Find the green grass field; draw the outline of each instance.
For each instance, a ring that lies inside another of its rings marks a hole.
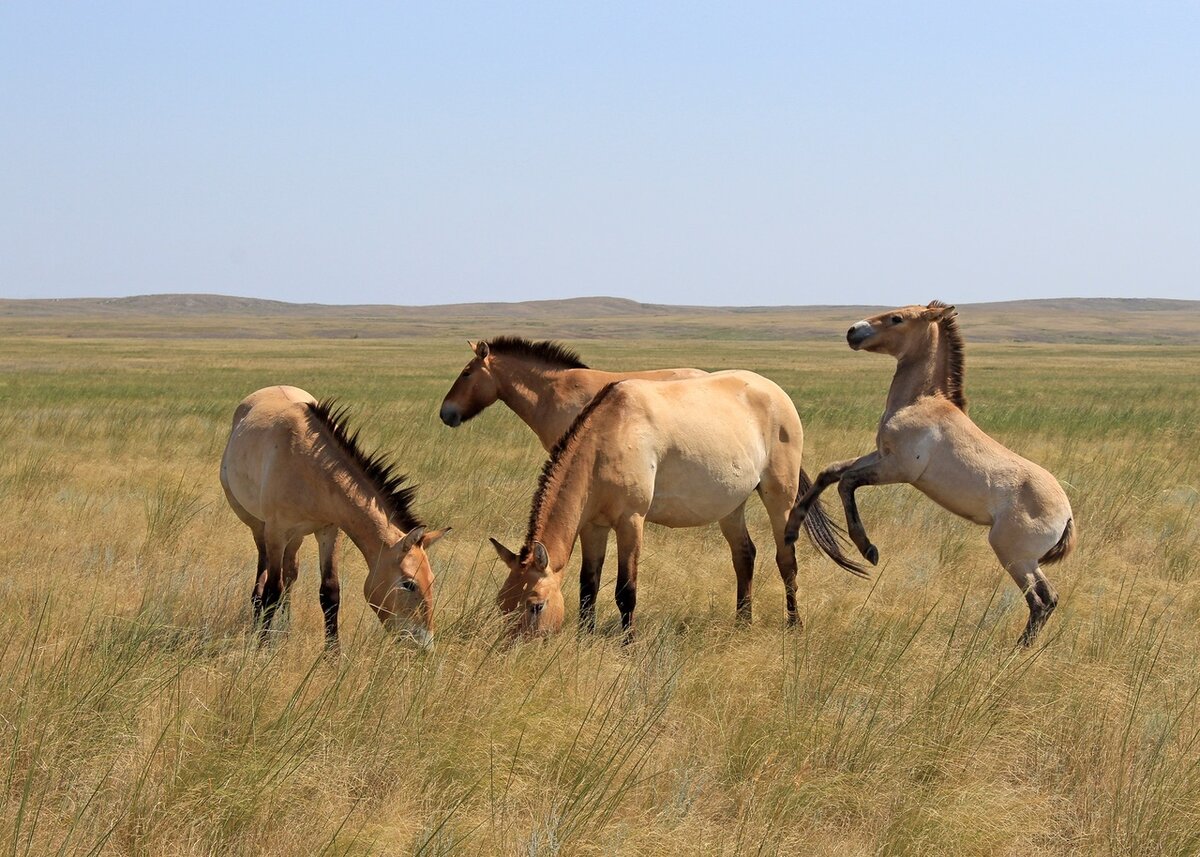
[[[621,647],[611,595],[615,566],[611,544],[598,635],[502,647],[492,600],[503,576],[486,538],[519,544],[543,453],[532,433],[501,405],[454,431],[439,424],[437,405],[469,354],[459,335],[412,339],[77,339],[23,335],[14,321],[0,342],[0,550],[3,554],[0,660],[4,854],[220,855],[259,854],[1091,854],[1170,855],[1200,852],[1200,444],[1200,346],[973,344],[966,317],[970,412],[987,432],[1053,471],[1068,489],[1080,530],[1079,550],[1049,573],[1063,599],[1035,650],[1012,650],[1027,613],[1022,599],[989,550],[984,529],[953,517],[907,486],[861,490],[862,516],[883,558],[871,582],[857,581],[800,542],[802,631],[783,628],[783,595],[761,506],[749,518],[759,554],[753,628],[733,628],[734,576],[717,526],[677,532],[649,526],[639,585],[639,641]],[[432,552],[439,602],[438,647],[428,656],[387,641],[361,596],[363,562],[351,546],[344,555],[342,660],[323,658],[314,543],[306,544],[286,638],[261,650],[248,632],[254,544],[225,504],[216,473],[234,405],[267,383],[289,383],[351,404],[368,446],[391,449],[420,486],[416,510],[433,525],[455,528]],[[792,394],[806,427],[806,468],[869,451],[893,365],[890,360],[811,341],[575,341],[592,366],[630,369],[675,365],[755,369]],[[575,616],[577,555],[567,573],[568,626]]]

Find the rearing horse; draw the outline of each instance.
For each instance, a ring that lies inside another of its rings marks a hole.
[[[439,414],[444,424],[454,428],[471,419],[498,400],[505,404],[536,433],[544,448],[551,452],[593,398],[608,385],[627,380],[663,382],[706,378],[710,374],[694,367],[617,373],[593,369],[584,364],[576,352],[554,341],[532,341],[521,337],[503,336],[491,340],[468,343],[474,353],[446,395]],[[607,529],[581,534],[580,625],[589,631],[595,627],[595,603],[607,546]],[[862,567],[844,557],[835,529],[820,505],[805,522],[805,531],[812,543],[844,569],[858,574]],[[747,551],[752,572],[754,548],[743,519],[721,523],[739,580],[746,574]],[[804,492],[811,484],[807,474],[799,467],[802,439],[799,434],[800,421],[794,406],[780,390],[790,412],[787,425],[794,425],[795,464],[798,476],[792,492]],[[788,559],[780,560],[780,570],[786,580]],[[655,517],[657,510],[650,510],[650,523],[668,523]],[[794,553],[789,547],[790,563],[794,566]]]
[[[879,551],[868,539],[855,503],[855,489],[865,485],[909,483],[951,512],[989,528],[989,542],[1001,563],[1024,593],[1031,614],[1019,644],[1029,646],[1054,610],[1059,598],[1039,566],[1060,562],[1074,549],[1076,534],[1070,502],[1055,478],[1043,468],[1019,456],[988,436],[966,415],[964,347],[954,307],[933,300],[928,306],[905,306],[856,323],[846,334],[851,349],[890,354],[898,363],[878,430],[876,450],[859,458],[834,464],[822,471],[811,489],[798,499],[789,519],[786,537],[794,541],[812,505],[826,487],[838,481],[851,538],[866,559],[876,565]]]

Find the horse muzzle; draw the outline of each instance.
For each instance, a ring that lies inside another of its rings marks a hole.
[[[457,427],[463,422],[462,415],[457,406],[449,403],[444,403],[440,410],[440,420],[447,426],[452,428]]]
[[[849,346],[854,350],[859,350],[863,344],[875,334],[875,330],[871,324],[865,321],[854,324],[847,332],[846,337]]]

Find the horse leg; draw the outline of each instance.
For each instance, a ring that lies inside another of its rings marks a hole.
[[[1023,552],[1019,547],[1021,534],[1002,520],[996,522],[989,533],[989,541],[1000,561],[1024,595],[1029,611],[1028,622],[1018,641],[1019,646],[1026,647],[1031,645],[1058,604],[1058,594],[1043,573],[1036,558],[1018,556]]]
[[[795,504],[792,508],[786,524],[785,537],[789,544],[794,544],[797,540],[806,518],[812,506],[829,486],[841,480],[846,472],[852,468],[878,460],[878,453],[874,452],[859,458],[838,462],[827,467],[821,471],[810,489],[802,496],[796,499]]]
[[[617,527],[618,569],[615,596],[621,619],[622,628],[627,643],[633,639],[633,621],[636,604],[638,561],[642,541],[644,520],[641,515],[632,515],[619,523]]]
[[[328,526],[317,531],[316,536],[319,548],[321,580],[319,591],[319,599],[325,625],[325,644],[328,650],[336,650],[338,646],[338,618],[340,602],[340,587],[338,563],[338,549],[341,533],[337,526]]]
[[[879,556],[877,548],[871,543],[866,533],[856,503],[855,492],[860,486],[904,483],[911,481],[901,470],[901,464],[895,456],[883,456],[875,453],[862,459],[861,463],[844,471],[839,484],[839,491],[843,504],[849,536],[864,558],[873,565],[877,565]]]
[[[285,555],[288,548],[287,534],[277,534],[265,528],[266,568],[262,578],[261,597],[261,607],[259,621],[260,642],[266,642],[272,621],[279,605],[284,589],[283,583]]]
[[[580,535],[582,562],[580,573],[580,590],[579,627],[581,631],[594,632],[596,625],[596,600],[600,585],[609,529],[603,526],[591,524],[581,528]]]
[[[752,617],[752,587],[756,550],[745,523],[745,503],[743,502],[736,510],[720,520],[720,528],[730,548],[737,584],[736,621],[741,624],[750,624]]]
[[[759,493],[769,518],[776,547],[775,559],[785,590],[785,602],[788,626],[796,626],[800,624],[797,608],[797,562],[794,541],[789,541],[786,534],[788,513],[794,499],[793,492],[788,489],[785,484],[773,485],[765,481],[759,488]]]
[[[263,522],[256,522],[252,529],[257,552],[257,567],[251,601],[253,619],[256,625],[261,621],[263,606],[263,593],[267,578],[268,558]]]

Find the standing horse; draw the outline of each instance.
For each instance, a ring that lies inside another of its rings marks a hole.
[[[424,647],[431,645],[433,629],[433,577],[426,550],[450,529],[429,532],[410,510],[414,490],[384,455],[363,453],[356,433],[349,432],[344,410],[291,386],[272,386],[249,395],[236,409],[219,476],[230,506],[252,532],[258,551],[258,568],[252,598],[254,615],[264,637],[281,600],[298,575],[297,554],[305,536],[315,533],[319,546],[322,578],[319,591],[327,645],[337,646],[340,591],[336,550],[343,531],[362,553],[369,569],[363,594],[386,628],[411,637]]]
[[[498,400],[504,402],[536,433],[544,448],[551,452],[585,407],[606,385],[625,380],[665,381],[707,377],[708,373],[697,369],[681,368],[625,373],[615,373],[591,369],[581,362],[578,354],[558,343],[507,336],[471,344],[474,354],[443,400],[439,416],[447,426],[458,427]],[[604,534],[582,539],[580,579],[580,625],[588,630],[594,629],[594,605],[606,552],[607,530]],[[844,557],[831,521],[819,505],[804,526],[812,543],[845,569],[856,571],[862,568]],[[746,544],[755,552],[747,529],[733,525],[721,529],[728,542],[736,571],[745,562]],[[800,468],[798,480],[799,491],[806,491],[811,483],[807,474]],[[650,516],[652,523],[666,523]],[[802,449],[797,447],[797,464]]]
[[[638,562],[645,520],[673,527],[694,527],[718,521],[732,549],[737,579],[737,616],[749,622],[755,549],[745,526],[745,504],[751,493],[758,492],[770,519],[776,544],[776,560],[784,583],[789,624],[796,624],[796,560],[793,546],[783,540],[787,515],[797,491],[803,440],[802,426],[790,398],[774,383],[754,373],[734,370],[678,381],[627,380],[606,385],[583,410],[557,444],[544,468],[533,502],[525,544],[518,555],[492,538],[492,545],[511,571],[497,598],[502,611],[515,617],[514,632],[531,635],[557,631],[563,622],[562,573],[577,540],[603,548],[609,529],[616,529],[618,549],[616,596],[623,629],[631,632],[636,601]],[[594,596],[599,584],[599,567],[586,566],[581,588],[581,625],[594,629]],[[842,556],[838,564],[861,575],[861,568]]]
[[[452,429],[471,419],[498,400],[505,404],[534,431],[543,447],[549,452],[583,409],[603,387],[612,382],[629,379],[670,380],[706,376],[703,370],[683,368],[624,373],[608,372],[592,369],[582,363],[577,353],[556,342],[530,340],[519,337],[502,336],[490,341],[469,342],[474,354],[444,398],[440,411],[441,421]]]
[[[1074,549],[1076,534],[1069,500],[1055,478],[1043,468],[1015,454],[982,431],[966,414],[964,346],[953,307],[934,300],[927,306],[906,306],[856,323],[846,334],[851,349],[890,354],[898,363],[878,430],[875,452],[827,467],[797,503],[788,521],[787,536],[793,542],[811,507],[825,488],[837,481],[852,539],[866,560],[876,565],[879,553],[868,539],[855,503],[854,491],[862,485],[909,483],[951,512],[989,528],[989,541],[999,560],[1023,592],[1031,613],[1019,644],[1030,645],[1057,605],[1057,594],[1039,567],[1059,562]]]

